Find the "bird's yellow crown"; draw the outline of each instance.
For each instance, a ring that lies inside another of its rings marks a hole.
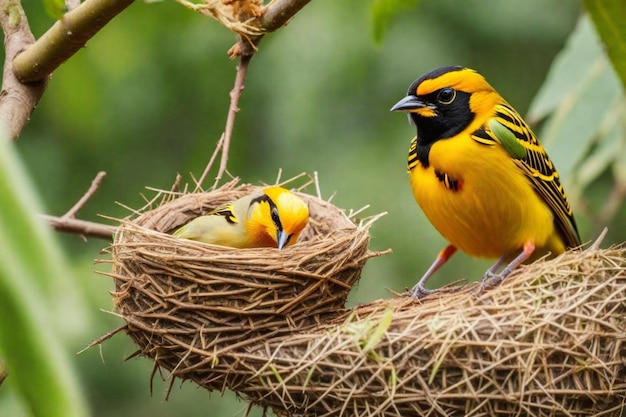
[[[411,84],[408,94],[423,98],[427,102],[431,102],[435,105],[442,101],[441,94],[447,89],[453,92],[452,101],[458,93],[467,94],[469,100],[468,105],[469,109],[474,116],[472,123],[468,126],[468,130],[472,131],[483,125],[492,114],[496,105],[506,103],[503,99],[481,74],[472,69],[458,66],[446,66],[424,75]],[[427,118],[442,116],[433,105],[411,111],[418,115]]]
[[[260,240],[271,238],[270,239],[277,243],[279,248],[290,245],[296,242],[301,232],[308,223],[309,217],[309,213],[308,206],[298,197],[288,190],[284,188],[276,186],[265,188],[262,196],[257,199],[258,205],[251,205],[251,212],[246,226],[251,234],[255,235]]]

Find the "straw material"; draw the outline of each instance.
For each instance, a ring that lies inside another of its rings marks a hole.
[[[626,400],[626,252],[624,248],[598,249],[567,253],[549,261],[541,261],[517,271],[501,285],[478,294],[474,284],[416,301],[403,297],[376,301],[345,311],[346,296],[359,277],[364,262],[369,256],[367,226],[355,226],[339,209],[316,198],[300,194],[310,205],[311,223],[303,235],[303,241],[283,251],[268,249],[235,250],[176,239],[165,234],[204,211],[253,191],[253,186],[232,187],[205,194],[188,194],[122,224],[112,247],[113,277],[117,288],[113,295],[118,314],[127,322],[126,331],[139,348],[138,353],[154,359],[156,369],[168,371],[170,379],[190,380],[210,390],[231,389],[244,398],[283,416],[401,417],[420,416],[620,416]]]
[[[202,0],[202,3],[196,3],[186,0],[175,0],[186,7],[216,20],[230,30],[243,36],[249,37],[262,35],[264,32],[255,20],[262,15],[265,7],[262,0]]]
[[[322,323],[342,311],[349,292],[358,279],[366,259],[377,254],[368,251],[368,224],[357,226],[341,210],[318,198],[295,191],[309,206],[311,214],[309,223],[300,236],[299,242],[280,251],[273,248],[236,249],[217,246],[176,238],[167,234],[192,219],[230,201],[237,199],[264,187],[245,185],[236,187],[232,184],[210,193],[186,194],[121,225],[111,248],[113,267],[111,275],[115,280],[114,300],[117,311],[130,324],[128,333],[145,353],[169,364],[166,368],[171,369],[178,365],[180,352],[196,349],[211,352],[210,363],[224,351],[256,343],[270,336],[277,336]]]
[[[279,415],[344,416],[621,416],[626,396],[626,253],[623,248],[567,254],[554,260],[533,265],[506,280],[501,286],[476,295],[477,285],[470,285],[457,293],[432,296],[420,302],[404,298],[381,300],[360,306],[316,331],[301,332],[290,337],[268,340],[256,349],[237,353],[237,362],[223,377],[228,381],[233,373],[239,377],[227,385],[252,401],[273,408]]]

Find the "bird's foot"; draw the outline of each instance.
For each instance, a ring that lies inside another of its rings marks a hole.
[[[479,295],[483,293],[487,289],[492,288],[500,284],[504,279],[506,277],[496,273],[491,270],[487,270],[483,276],[477,290],[476,291],[475,295]]]
[[[434,294],[438,292],[438,290],[431,290],[426,288],[422,285],[418,283],[418,284],[413,287],[409,292],[408,295],[413,298],[417,300],[429,295]]]

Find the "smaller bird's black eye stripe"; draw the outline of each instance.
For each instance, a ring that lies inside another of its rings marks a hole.
[[[256,198],[251,201],[251,204],[257,203],[268,202],[271,217],[277,229],[278,230],[282,231],[283,227],[280,218],[278,209],[276,205],[268,195],[264,194]]]

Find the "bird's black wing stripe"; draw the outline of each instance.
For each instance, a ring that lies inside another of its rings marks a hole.
[[[500,123],[513,132],[517,138],[526,150],[526,156],[521,159],[516,159],[515,162],[522,170],[530,180],[535,190],[547,203],[555,216],[555,222],[560,233],[568,247],[575,247],[580,245],[580,239],[573,213],[566,196],[558,174],[552,162],[534,134],[521,117],[511,106],[504,102],[496,107],[496,117]]]
[[[238,223],[238,220],[234,213],[234,209],[232,204],[228,203],[219,207],[206,214],[209,215],[214,215],[223,216],[227,222],[233,224]]]
[[[536,137],[518,113],[507,103],[504,102],[497,106],[495,116],[498,122],[511,131],[525,149],[525,157],[521,159],[513,159],[529,180],[535,190],[546,202],[554,214],[556,226],[567,247],[575,247],[580,245],[580,238],[572,210],[567,199],[557,171],[543,148],[538,141]],[[482,127],[472,133],[471,138],[482,145],[493,145],[499,142],[492,132]]]

